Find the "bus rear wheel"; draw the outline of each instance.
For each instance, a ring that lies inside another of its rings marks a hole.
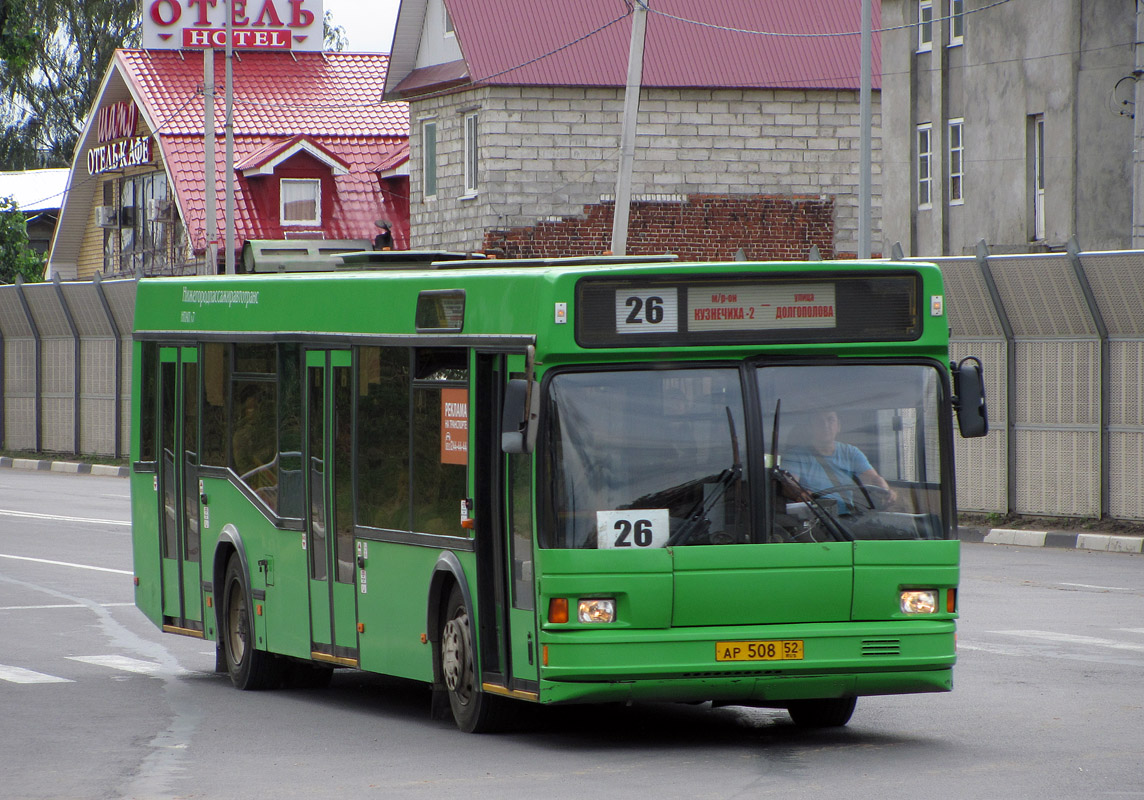
[[[227,671],[235,687],[242,690],[256,690],[272,687],[279,678],[278,661],[270,654],[255,648],[253,619],[247,599],[246,582],[240,560],[237,555],[232,555],[228,563],[223,584],[221,632]]]
[[[856,697],[842,698],[805,700],[792,702],[788,707],[788,711],[792,719],[797,726],[803,728],[824,728],[845,726],[849,722],[856,705]]]
[[[453,717],[459,729],[468,733],[487,732],[501,728],[506,711],[504,699],[487,694],[477,685],[471,619],[469,612],[459,588],[454,584],[450,594],[444,617],[439,652],[441,675],[446,688]]]

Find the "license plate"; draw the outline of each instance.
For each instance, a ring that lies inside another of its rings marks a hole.
[[[804,656],[803,640],[755,640],[751,641],[732,641],[716,642],[716,662],[734,661],[765,661],[802,660]]]

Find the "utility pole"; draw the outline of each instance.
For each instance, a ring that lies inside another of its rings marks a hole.
[[[872,185],[872,114],[871,105],[872,83],[872,47],[871,0],[862,0],[861,8],[860,79],[860,152],[859,179],[858,259],[867,259],[871,257]]]
[[[228,0],[226,10],[225,32],[226,38],[225,61],[225,193],[225,271],[227,275],[235,275],[235,263],[234,242],[235,234],[234,155],[233,72],[233,18],[234,0]]]
[[[204,63],[204,163],[205,193],[205,235],[206,241],[205,274],[213,275],[217,273],[217,212],[216,181],[217,167],[215,147],[215,98],[214,65],[214,48],[208,48],[203,51]]]
[[[634,0],[635,5],[633,13],[632,30],[623,111],[619,168],[616,183],[611,249],[614,255],[626,255],[631,196],[631,184],[635,150],[636,126],[642,79],[642,68],[646,28],[647,0]]]
[[[1135,79],[1134,110],[1133,168],[1133,196],[1131,242],[1132,249],[1144,249],[1144,2],[1136,2],[1136,20],[1133,75]]]

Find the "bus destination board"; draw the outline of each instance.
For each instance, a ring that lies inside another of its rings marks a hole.
[[[865,272],[839,271],[814,277],[795,273],[756,275],[690,275],[619,278],[586,278],[577,283],[575,313],[577,342],[584,347],[650,347],[777,343],[871,341],[913,341],[921,335],[920,278],[916,272],[902,271]]]
[[[834,328],[836,323],[834,283],[818,283],[814,284],[779,284],[767,286],[725,286],[707,287],[688,290],[688,331],[704,331],[769,330],[788,328]]]

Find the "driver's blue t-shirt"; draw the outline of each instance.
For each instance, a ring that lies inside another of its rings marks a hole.
[[[807,447],[797,447],[782,455],[781,467],[795,476],[802,487],[812,492],[818,491],[840,484],[853,484],[853,475],[861,475],[873,467],[859,447],[836,441],[833,455],[827,456],[819,454]],[[827,474],[819,460],[827,464],[835,474],[833,478]]]

